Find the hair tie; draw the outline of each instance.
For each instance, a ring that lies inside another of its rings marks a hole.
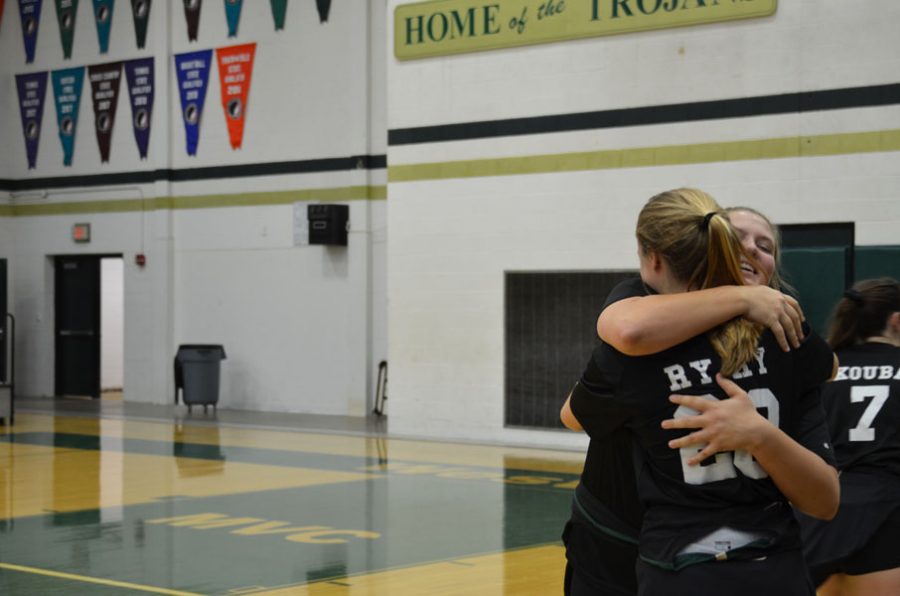
[[[844,291],[843,296],[848,299],[852,301],[858,305],[863,305],[864,301],[862,294],[856,289],[851,288]]]
[[[710,221],[719,211],[713,211],[706,214],[703,219],[701,225],[701,229],[705,231],[709,228]]]

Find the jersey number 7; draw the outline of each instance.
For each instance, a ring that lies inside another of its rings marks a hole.
[[[850,399],[851,403],[860,403],[871,397],[871,401],[866,407],[856,427],[849,429],[849,441],[856,442],[875,441],[875,429],[871,427],[875,418],[888,399],[890,389],[888,385],[873,385],[871,386],[851,386]]]

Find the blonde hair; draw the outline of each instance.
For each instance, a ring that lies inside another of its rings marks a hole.
[[[727,218],[727,214],[710,195],[698,189],[680,188],[661,193],[651,198],[645,205],[638,218],[636,234],[641,250],[654,252],[667,263],[675,279],[687,285],[689,291],[725,285],[744,285],[740,266],[743,253],[740,240]],[[709,332],[710,341],[722,360],[721,374],[731,375],[755,356],[762,328],[743,318],[734,318]]]

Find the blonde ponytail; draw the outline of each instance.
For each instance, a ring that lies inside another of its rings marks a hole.
[[[727,285],[744,285],[740,267],[743,251],[738,237],[727,218],[727,214],[710,195],[698,189],[682,188],[661,193],[651,198],[642,210],[638,219],[637,236],[640,246],[661,256],[668,264],[675,279],[687,283],[689,291]],[[710,341],[722,361],[721,373],[729,376],[754,357],[763,328],[741,318],[735,318],[709,332]]]

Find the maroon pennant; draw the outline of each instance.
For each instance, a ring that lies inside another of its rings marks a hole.
[[[187,22],[188,36],[189,41],[196,41],[197,37],[200,13],[202,0],[183,0],[185,16]]]
[[[122,68],[122,61],[89,66],[88,71],[91,87],[95,120],[95,129],[101,156],[101,161],[105,163],[109,161],[111,135],[114,125]]]

